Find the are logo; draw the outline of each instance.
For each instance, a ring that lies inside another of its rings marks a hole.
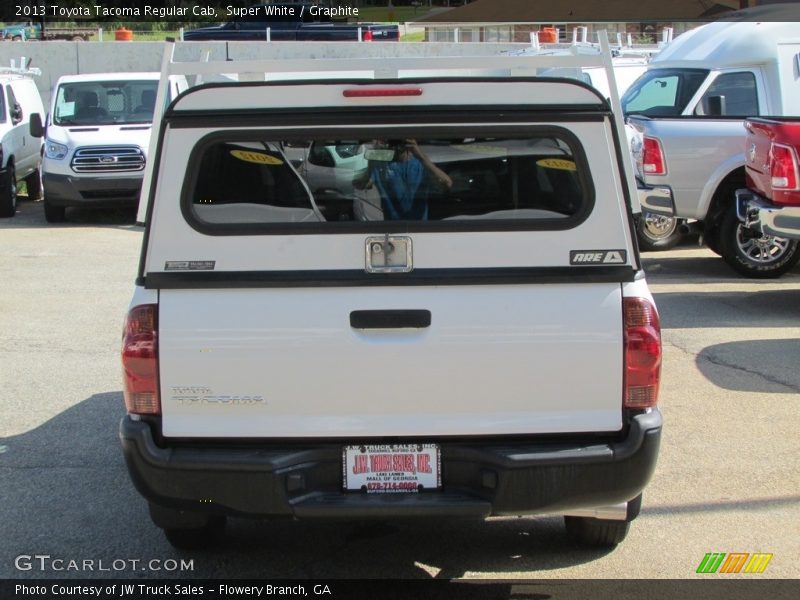
[[[627,254],[626,250],[576,250],[570,251],[570,265],[621,265],[627,263]]]

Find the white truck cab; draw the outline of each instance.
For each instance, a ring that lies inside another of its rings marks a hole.
[[[474,517],[555,513],[565,515],[568,530],[584,543],[609,546],[621,542],[639,511],[642,491],[655,468],[662,424],[657,405],[661,355],[659,320],[637,253],[622,125],[605,98],[581,81],[526,77],[391,78],[388,71],[423,69],[427,59],[314,60],[317,69],[374,71],[380,78],[268,81],[263,76],[278,61],[199,63],[198,72],[262,73],[262,80],[200,85],[184,93],[166,110],[153,160],[141,262],[123,335],[122,356],[127,414],[119,426],[124,455],[135,486],[148,501],[152,518],[175,546],[206,542],[228,516],[317,518]],[[474,69],[550,64],[554,57],[441,58],[435,68]],[[609,53],[568,59],[611,66]],[[190,74],[193,65],[165,60],[166,70]],[[302,168],[314,152],[317,165],[329,170]]]
[[[64,221],[66,207],[75,206],[102,207],[122,205],[137,206],[146,162],[159,77],[159,73],[95,73],[61,77],[55,87],[47,122],[42,176],[44,189],[45,217],[50,222]],[[170,80],[168,100],[185,88],[177,77]]]
[[[33,114],[42,116],[44,112],[42,101],[33,77],[40,74],[39,69],[28,69],[24,64],[20,66],[0,69],[0,217],[12,217],[16,213],[18,182],[25,181],[29,199],[38,199],[41,195],[40,168],[41,160],[42,138],[31,134],[29,123]]]

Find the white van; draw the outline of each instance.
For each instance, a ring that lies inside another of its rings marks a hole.
[[[60,222],[64,220],[66,207],[75,206],[104,207],[126,205],[134,206],[138,203],[148,148],[159,78],[159,73],[97,73],[61,77],[56,84],[47,121],[43,166],[44,205],[47,222]],[[168,100],[187,87],[178,79],[170,81]]]
[[[18,181],[25,181],[30,199],[38,199],[41,195],[40,168],[42,139],[31,135],[29,128],[31,114],[45,114],[41,98],[35,83],[31,76],[38,73],[36,69],[12,68],[0,70],[0,217],[12,217],[16,212]]]

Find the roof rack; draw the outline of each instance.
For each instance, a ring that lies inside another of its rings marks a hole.
[[[35,75],[37,76],[41,76],[41,69],[37,68],[31,68],[30,65],[33,59],[28,57],[27,61],[25,56],[20,58],[19,67],[14,59],[10,59],[10,67],[0,67],[0,74],[15,74],[27,76]]]
[[[148,155],[154,158],[157,141],[161,135],[163,110],[166,104],[170,76],[178,75],[199,77],[202,82],[208,76],[236,76],[239,81],[278,81],[285,79],[298,80],[297,73],[309,73],[309,79],[324,79],[324,73],[336,73],[346,78],[350,73],[353,79],[402,79],[412,72],[414,77],[425,77],[425,71],[463,71],[466,78],[481,70],[503,70],[506,76],[532,77],[537,75],[540,69],[598,67],[605,69],[611,94],[609,98],[620,143],[627,144],[619,96],[613,72],[612,53],[606,31],[597,32],[598,44],[576,44],[565,47],[548,48],[540,47],[535,53],[531,51],[488,55],[477,55],[472,44],[461,44],[450,47],[465,54],[457,56],[440,56],[433,53],[434,43],[402,44],[413,56],[390,57],[316,58],[312,55],[302,58],[281,58],[281,43],[268,42],[256,47],[248,46],[247,51],[260,51],[273,57],[231,61],[228,42],[211,43],[218,51],[223,43],[227,60],[211,60],[212,49],[193,42],[189,44],[200,46],[200,60],[176,61],[176,44],[172,41],[166,41],[162,62],[160,83],[158,87],[153,127]],[[635,181],[628,161],[623,161],[624,175],[634,204],[637,198]],[[147,161],[144,175],[143,190],[149,190],[152,175],[151,161]],[[364,52],[364,45],[358,43],[358,52]],[[372,45],[377,51],[380,45]],[[236,50],[245,46],[233,46]],[[294,52],[299,46],[292,46]]]

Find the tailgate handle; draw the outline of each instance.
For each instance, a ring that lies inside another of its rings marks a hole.
[[[350,313],[350,324],[352,328],[359,329],[388,329],[411,328],[425,328],[430,326],[431,322],[431,312],[428,310],[357,310]]]

